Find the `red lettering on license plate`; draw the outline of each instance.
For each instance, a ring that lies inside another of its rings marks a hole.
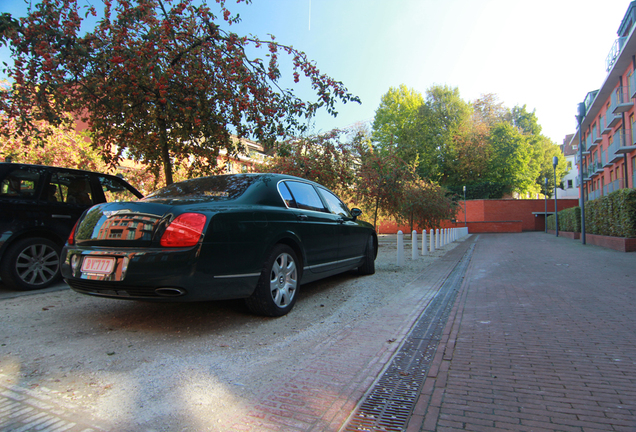
[[[114,266],[115,262],[115,258],[104,258],[86,257],[83,262],[81,270],[83,273],[104,274],[108,274],[112,273]]]

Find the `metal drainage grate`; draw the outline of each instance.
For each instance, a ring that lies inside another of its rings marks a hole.
[[[407,425],[440,341],[444,329],[474,250],[474,244],[472,244],[441,287],[438,293],[421,315],[403,345],[393,358],[390,365],[369,392],[366,398],[352,415],[342,430],[347,432],[370,431],[404,431]]]

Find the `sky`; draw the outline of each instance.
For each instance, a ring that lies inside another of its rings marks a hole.
[[[403,84],[423,94],[433,85],[456,87],[465,101],[471,101],[491,92],[508,108],[525,105],[529,111],[535,111],[544,134],[558,144],[562,143],[565,135],[576,131],[575,110],[588,92],[600,88],[606,77],[605,60],[616,38],[619,25],[629,5],[630,0],[535,0],[531,2],[518,0],[254,0],[248,5],[234,5],[234,1],[226,0],[228,7],[240,14],[242,22],[230,28],[241,35],[251,34],[264,38],[269,34],[275,35],[277,41],[304,51],[322,72],[341,82],[354,94],[360,97],[362,104],[349,103],[337,105],[338,116],[334,119],[325,112],[318,115],[313,125],[314,133],[372,121],[383,95],[391,88]],[[0,0],[0,13],[9,12],[16,18],[27,12],[24,0]],[[0,61],[10,61],[6,48],[0,50]],[[300,88],[298,93],[305,97],[306,89]]]

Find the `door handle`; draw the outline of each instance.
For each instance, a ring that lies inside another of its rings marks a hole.
[[[304,214],[301,214],[297,215],[297,218],[301,221],[306,221],[308,218],[308,216]]]
[[[71,215],[64,215],[52,214],[51,217],[54,218],[63,218],[70,219],[71,217]]]

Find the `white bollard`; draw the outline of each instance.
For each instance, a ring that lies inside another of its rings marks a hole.
[[[412,232],[412,259],[414,260],[418,258],[418,251],[417,236],[417,232],[418,231],[414,230]]]
[[[427,237],[425,228],[422,232],[422,256],[427,255],[428,248],[427,247]]]
[[[437,250],[440,246],[440,229],[436,229],[435,234],[436,239],[435,240],[435,247]]]
[[[404,244],[403,233],[400,229],[397,234],[397,266],[402,266],[404,263]]]
[[[435,238],[434,229],[431,229],[430,232],[430,252],[433,252],[435,249]]]

